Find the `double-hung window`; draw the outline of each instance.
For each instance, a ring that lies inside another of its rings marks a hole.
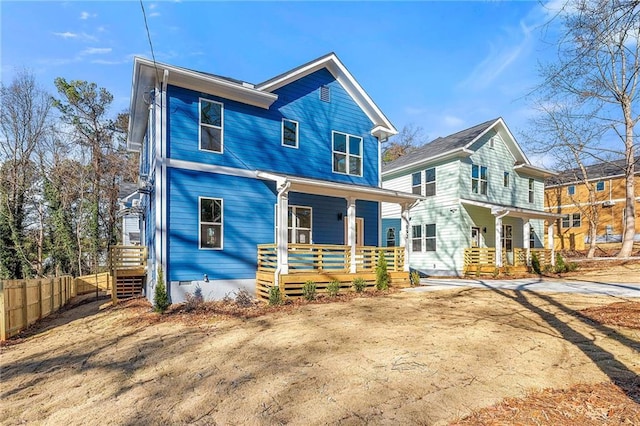
[[[311,207],[297,206],[289,206],[288,213],[288,243],[311,244],[312,240],[312,211]]]
[[[430,168],[425,170],[425,196],[436,196],[436,168]]]
[[[282,145],[288,147],[294,148],[298,148],[298,122],[292,120],[286,119],[282,119]]]
[[[357,176],[362,176],[363,148],[363,140],[361,137],[335,131],[332,131],[333,172]]]
[[[425,251],[436,251],[436,224],[425,224]]]
[[[432,251],[436,251],[436,224],[427,224],[423,225],[412,225],[412,251],[415,252]]]
[[[603,181],[598,181],[596,184],[596,192],[601,192],[605,190],[605,182]]]
[[[562,218],[562,227],[565,228],[576,227],[580,227],[581,225],[581,214],[579,213],[572,213],[574,214],[569,214],[565,217]]]
[[[415,194],[421,195],[422,193],[422,172],[417,172],[412,174],[412,193]]]
[[[199,114],[200,130],[200,150],[223,153],[223,105],[222,103],[200,98],[200,110]]]
[[[473,193],[486,195],[488,187],[487,174],[487,167],[483,166],[476,165],[472,165],[472,180],[471,178],[472,191]]]
[[[199,241],[199,249],[223,249],[223,199],[199,197],[199,226],[200,230]]]
[[[530,178],[528,180],[528,199],[529,203],[534,203],[535,196],[535,192],[534,190],[535,186],[534,179]]]
[[[504,172],[503,177],[503,185],[506,189],[507,188],[510,186],[510,173],[508,172]]]
[[[422,250],[422,225],[413,225],[412,228],[412,251],[415,252],[421,252]]]

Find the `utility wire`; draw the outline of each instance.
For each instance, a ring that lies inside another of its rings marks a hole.
[[[147,20],[147,18],[144,6],[142,0],[140,0],[140,5],[141,7],[145,25],[145,27],[151,52],[153,62],[156,73],[156,78],[158,82],[159,80],[159,71],[157,67],[154,51],[151,38]]]

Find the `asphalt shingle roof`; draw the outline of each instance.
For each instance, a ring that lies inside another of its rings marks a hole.
[[[428,143],[393,161],[383,165],[383,172],[399,168],[416,162],[421,161],[458,149],[465,147],[497,121],[497,118],[474,126],[472,127],[444,137],[439,137]]]
[[[602,178],[610,176],[622,175],[624,172],[625,159],[620,159],[609,162],[604,162],[591,165],[585,167],[586,171],[587,179],[591,179]],[[573,182],[582,181],[583,177],[582,171],[578,168],[561,171],[559,175],[548,179],[545,182],[546,185],[556,185]],[[635,160],[636,167],[635,172],[636,174],[640,173],[639,167],[640,163],[640,157],[636,157]]]

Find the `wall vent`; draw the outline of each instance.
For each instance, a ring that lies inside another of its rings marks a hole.
[[[320,89],[320,100],[324,101],[325,102],[330,102],[330,87],[326,85],[322,85]]]

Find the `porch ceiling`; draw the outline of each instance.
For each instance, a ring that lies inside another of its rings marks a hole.
[[[536,210],[504,205],[465,199],[460,199],[461,204],[463,204],[490,209],[492,214],[497,215],[501,215],[506,213],[507,216],[531,219],[541,219],[553,221],[564,216],[560,214],[549,213]]]
[[[289,191],[299,192],[319,195],[343,198],[354,198],[361,200],[395,203],[403,204],[407,203],[412,204],[419,200],[426,198],[415,194],[375,187],[333,182],[275,174],[266,172],[258,172],[258,177],[263,179],[276,181],[279,186],[289,183]]]

